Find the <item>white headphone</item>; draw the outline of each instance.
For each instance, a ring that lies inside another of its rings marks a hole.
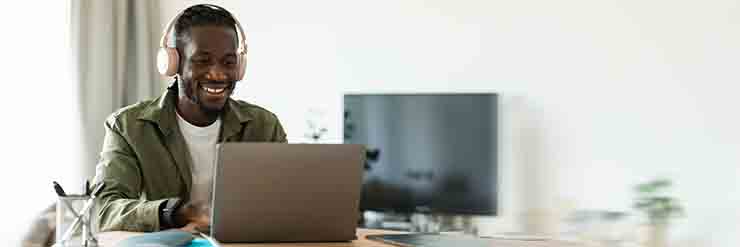
[[[235,79],[239,81],[243,79],[245,73],[246,57],[247,49],[245,32],[237,19],[228,11],[222,7],[210,4],[199,4],[187,8],[174,17],[168,24],[162,35],[160,42],[160,48],[157,55],[157,66],[160,73],[166,76],[175,76],[178,70],[179,58],[180,57],[174,45],[171,47],[167,46],[171,30],[181,15],[187,10],[197,6],[204,6],[215,9],[224,11],[225,12],[234,19],[236,28],[239,35],[238,40],[239,46],[237,50],[237,75]]]

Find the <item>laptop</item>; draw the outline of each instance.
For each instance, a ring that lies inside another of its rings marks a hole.
[[[350,241],[357,238],[355,233],[360,215],[359,202],[365,153],[364,146],[353,144],[294,144],[272,143],[242,143],[219,143],[215,171],[210,232],[212,237],[223,243],[270,242],[321,242]]]

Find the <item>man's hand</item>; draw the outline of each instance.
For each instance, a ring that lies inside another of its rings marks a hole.
[[[208,229],[210,224],[209,208],[205,202],[200,201],[198,202],[189,202],[184,205],[176,212],[175,216],[175,220],[178,225],[186,225],[179,229],[190,232],[198,232],[202,229]]]

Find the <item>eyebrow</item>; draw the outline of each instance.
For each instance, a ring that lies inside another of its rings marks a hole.
[[[192,56],[205,56],[213,54],[209,51],[204,50],[202,51],[197,51],[192,54]],[[233,52],[223,55],[226,56],[237,56],[237,52]]]
[[[191,54],[193,55],[190,56],[207,56],[211,54],[210,52],[206,51],[197,51]]]

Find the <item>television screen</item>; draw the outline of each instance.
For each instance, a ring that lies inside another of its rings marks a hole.
[[[344,96],[344,143],[366,144],[367,154],[360,207],[364,210],[402,212],[425,212],[459,214],[496,215],[497,204],[497,94],[350,94]]]

